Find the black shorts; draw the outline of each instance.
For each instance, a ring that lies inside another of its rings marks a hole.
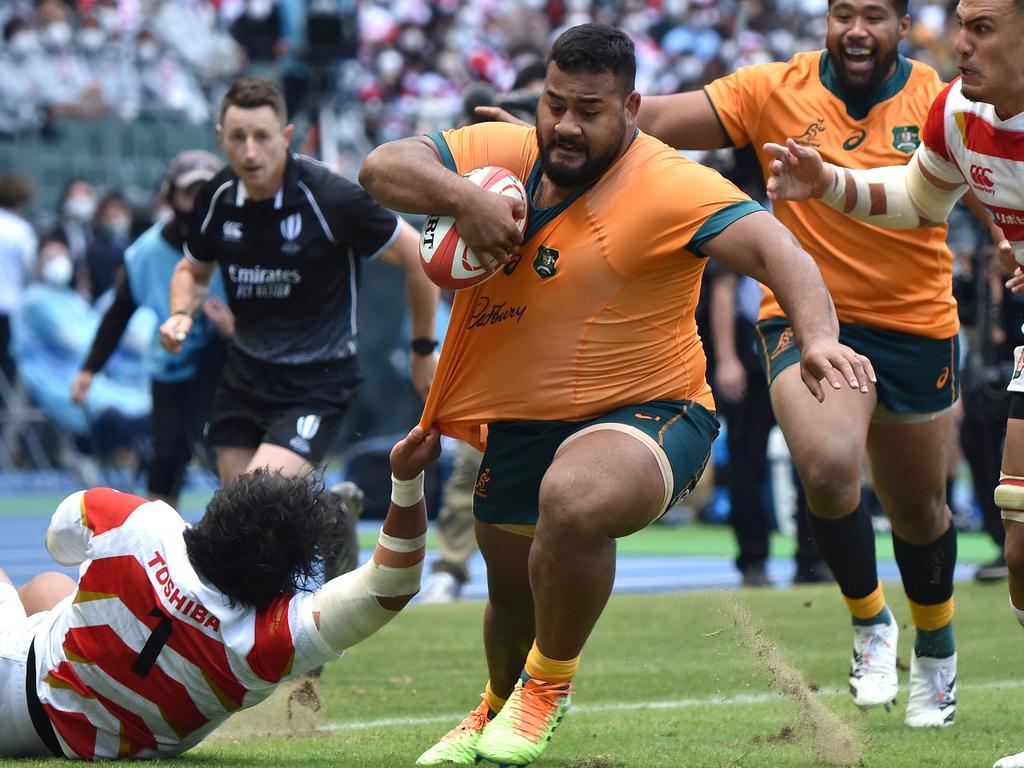
[[[354,358],[295,365],[267,363],[248,356],[231,346],[215,397],[208,438],[213,446],[255,448],[266,442],[286,448],[317,464],[332,446],[348,405],[362,380]]]

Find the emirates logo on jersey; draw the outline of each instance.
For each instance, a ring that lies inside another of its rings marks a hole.
[[[970,168],[970,173],[971,179],[976,187],[980,188],[985,191],[990,191],[994,189],[995,184],[990,175],[994,171],[990,168],[976,164],[972,164]]]

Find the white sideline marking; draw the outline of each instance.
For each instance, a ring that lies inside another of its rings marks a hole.
[[[756,704],[770,702],[784,697],[776,692],[756,694],[739,694],[727,697],[693,698],[644,702],[609,702],[597,704],[572,704],[570,712],[588,713],[597,712],[650,709],[660,710],[683,709],[706,706]],[[377,728],[450,723],[457,723],[466,713],[405,718],[384,718],[375,720],[326,723],[319,728],[324,731],[345,731]],[[977,691],[1024,688],[1024,678],[973,684],[958,684],[958,690]],[[847,688],[823,688],[815,692],[818,697],[832,697],[849,694]]]

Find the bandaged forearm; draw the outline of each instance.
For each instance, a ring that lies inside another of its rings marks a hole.
[[[359,568],[329,581],[314,596],[314,609],[320,616],[319,629],[322,637],[332,649],[339,651],[352,646],[373,634],[397,615],[397,611],[387,609],[380,604],[378,597],[394,598],[410,596],[418,592],[423,566],[426,538],[425,534],[409,539],[392,537],[382,531],[372,559]]]
[[[907,166],[890,166],[868,169],[850,169],[832,165],[834,176],[833,184],[820,199],[823,203],[861,221],[889,229],[913,229],[930,224],[944,222],[957,201],[967,188],[963,185],[951,190],[941,189],[927,179],[921,171],[919,155],[915,153]]]

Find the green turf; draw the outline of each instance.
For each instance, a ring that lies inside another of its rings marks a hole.
[[[847,728],[861,755],[846,755],[858,768],[987,768],[997,757],[1024,749],[1017,699],[1024,684],[1018,665],[1024,637],[1006,607],[1006,587],[965,584],[958,588],[957,632],[961,659],[958,721],[952,729],[917,731],[902,725],[908,674],[901,672],[901,691],[894,711],[858,712],[845,690],[850,638],[849,620],[834,587],[613,597],[583,656],[574,708],[536,765],[540,768],[809,768],[816,765],[814,740],[830,745]],[[484,680],[480,634],[481,602],[412,607],[387,628],[328,667],[320,683],[324,720],[336,729],[315,737],[288,738],[285,717],[271,724],[281,735],[202,745],[175,764],[244,767],[259,765],[329,768],[386,768],[411,766],[418,755],[477,702]],[[765,663],[773,646],[818,694],[811,697],[833,721],[810,715],[793,700],[777,695]],[[900,639],[900,662],[908,663],[913,639],[905,602],[897,585],[886,585],[893,609],[905,630]],[[3,766],[63,765],[62,761],[0,761]],[[748,631],[738,618],[745,610],[752,620]]]

